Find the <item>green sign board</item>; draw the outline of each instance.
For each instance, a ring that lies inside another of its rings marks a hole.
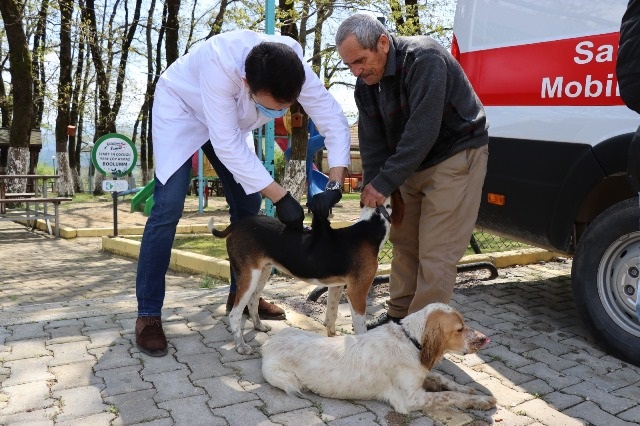
[[[91,153],[91,158],[94,165],[98,171],[106,175],[110,175],[121,176],[129,174],[137,164],[138,153],[134,143],[127,137],[123,135],[115,133],[111,133],[103,136],[96,141]]]

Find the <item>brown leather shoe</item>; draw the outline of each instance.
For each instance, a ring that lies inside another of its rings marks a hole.
[[[161,317],[138,317],[135,326],[136,344],[140,351],[150,356],[159,357],[166,355],[168,352],[168,345],[162,326]]]
[[[284,310],[276,305],[266,301],[262,297],[259,299],[258,314],[260,319],[267,320],[286,320],[286,314]],[[226,304],[226,311],[228,315],[234,305],[235,301],[235,293],[229,293],[228,298]],[[245,307],[243,314],[248,315],[248,307]]]

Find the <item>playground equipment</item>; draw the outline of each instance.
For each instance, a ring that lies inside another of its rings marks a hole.
[[[130,212],[141,211],[145,216],[149,216],[149,214],[153,205],[153,194],[155,186],[155,179],[152,179],[149,183],[142,188],[131,200],[131,205]]]
[[[152,179],[149,183],[139,190],[139,192],[131,199],[131,212],[138,211],[143,212],[144,216],[149,216],[154,203],[153,195],[155,186],[155,179]],[[203,173],[203,181],[214,179],[218,179],[215,171],[209,162],[207,160]],[[199,152],[192,157],[192,178],[198,176],[198,158]],[[206,188],[203,193],[207,199],[208,197],[208,191]]]

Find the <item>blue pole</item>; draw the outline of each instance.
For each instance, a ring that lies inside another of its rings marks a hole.
[[[265,34],[275,34],[275,0],[266,0],[265,15]]]
[[[275,174],[274,157],[274,149],[275,141],[274,137],[275,129],[274,121],[272,120],[265,124],[265,152],[264,165],[273,178]],[[266,0],[265,15],[265,34],[275,34],[275,0]],[[272,201],[266,198],[265,203],[265,215],[274,217],[275,211]]]

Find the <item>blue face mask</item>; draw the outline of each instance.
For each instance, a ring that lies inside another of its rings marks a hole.
[[[254,102],[258,110],[265,116],[272,119],[279,118],[285,115],[287,108],[284,108],[280,110],[276,110],[267,108],[260,104],[254,100]]]

